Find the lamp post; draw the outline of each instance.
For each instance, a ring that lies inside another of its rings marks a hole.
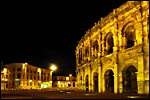
[[[50,66],[51,72],[51,77],[50,75],[51,79],[51,84],[53,83],[52,78],[52,73],[57,70],[57,66],[53,64]],[[51,85],[51,86],[52,86],[53,85]]]

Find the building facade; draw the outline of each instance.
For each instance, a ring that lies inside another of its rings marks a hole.
[[[54,76],[53,79],[53,85],[54,87],[65,88],[76,88],[77,86],[76,77],[72,76]]]
[[[4,71],[1,71],[1,85],[1,89],[36,89],[47,88],[52,87],[52,71],[51,71],[48,69],[41,68],[30,65],[26,63],[11,63],[13,64],[8,64],[4,66],[7,67],[2,70]],[[4,84],[2,84],[3,81]]]
[[[92,28],[88,30],[78,43],[76,50],[76,66],[77,82],[78,88],[84,91],[96,92],[103,93],[132,93],[145,94],[149,94],[149,1],[128,1],[119,7],[115,9],[105,17],[100,19]]]

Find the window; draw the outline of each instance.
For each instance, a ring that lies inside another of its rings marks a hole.
[[[20,73],[17,74],[19,75],[17,75],[20,80]]]
[[[38,81],[39,79],[39,73],[38,75]]]
[[[21,71],[21,68],[18,68],[17,71]]]
[[[17,85],[20,86],[20,81],[19,82],[18,80]]]
[[[32,75],[30,75],[30,79],[32,79]]]
[[[13,79],[15,79],[15,73],[13,73]]]

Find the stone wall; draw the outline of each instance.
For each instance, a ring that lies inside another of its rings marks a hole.
[[[112,88],[114,93],[130,92],[135,89],[139,94],[149,93],[149,36],[149,1],[129,1],[124,4],[119,7],[120,8],[115,9],[105,17],[100,19],[92,28],[88,30],[78,43],[76,50],[76,67],[77,79],[78,87],[85,91],[87,87],[89,91],[95,91],[95,88],[98,88],[98,92],[106,92],[107,88],[110,85]],[[111,80],[110,77],[112,77],[114,83],[110,84],[106,81],[106,77]],[[132,78],[137,81],[130,82],[128,74],[133,74]],[[96,72],[98,75],[98,80],[94,79],[94,75]],[[138,87],[129,86],[134,83]],[[94,80],[98,81],[98,86],[94,86],[97,85]],[[88,74],[88,80],[85,78]],[[126,72],[126,76],[122,74]],[[109,76],[111,72],[113,76]],[[132,88],[129,91],[128,88]],[[112,91],[111,89],[107,91]],[[126,86],[128,87],[126,90]],[[88,81],[88,85],[87,82],[85,82]]]

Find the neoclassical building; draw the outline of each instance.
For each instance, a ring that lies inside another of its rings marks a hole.
[[[119,7],[115,9],[105,17],[100,19],[92,28],[88,30],[78,43],[76,50],[76,66],[77,82],[78,88],[84,91],[96,92],[103,93],[128,93],[149,94],[149,1],[128,1]]]
[[[10,63],[12,64],[7,64],[4,66],[6,67],[1,70],[1,90],[6,89],[35,89],[48,88],[52,87],[52,71],[48,69],[41,68],[30,65],[26,63]]]

